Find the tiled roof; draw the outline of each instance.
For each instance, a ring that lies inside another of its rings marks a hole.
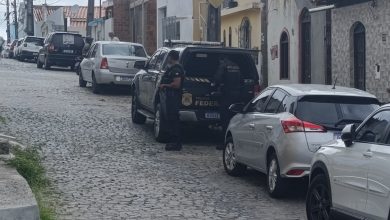
[[[66,17],[70,17],[70,26],[75,27],[86,27],[87,11],[88,7],[86,6],[80,6],[78,11],[75,13],[71,13],[71,6],[46,6],[48,13],[48,15],[52,14],[52,13],[62,7],[64,8],[64,16]],[[34,5],[33,9],[34,17],[35,21],[43,21],[44,19],[44,6],[42,5]],[[94,18],[99,18],[99,7],[95,7],[94,14]],[[102,8],[102,16],[106,15],[105,14],[105,8]]]

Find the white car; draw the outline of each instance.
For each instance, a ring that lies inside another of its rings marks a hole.
[[[18,59],[21,61],[23,61],[27,59],[30,60],[35,60],[37,59],[39,50],[43,47],[44,38],[36,37],[32,36],[28,36],[26,37],[25,37],[18,48]]]
[[[143,46],[140,44],[125,42],[100,41],[93,44],[86,56],[82,61],[80,65],[79,84],[80,87],[85,87],[88,82],[92,83],[92,89],[94,93],[99,93],[102,85],[123,85],[130,86],[136,73],[139,71],[139,62],[145,64],[147,60],[147,54]]]
[[[308,220],[319,219],[347,219],[351,218],[362,219],[385,220],[390,219],[389,213],[390,209],[390,105],[385,105],[372,113],[356,130],[356,125],[349,125],[345,127],[342,133],[342,140],[335,141],[324,146],[316,153],[312,162],[309,191],[307,196],[306,205]]]
[[[238,105],[233,105],[230,110],[239,107],[236,111],[237,115],[232,118],[227,130],[223,161],[226,172],[230,175],[239,175],[248,166],[263,173],[267,174],[267,190],[272,197],[282,197],[289,188],[287,179],[301,178],[309,175],[312,159],[315,153],[321,145],[333,140],[340,138],[342,130],[347,123],[361,123],[368,115],[379,107],[379,101],[371,94],[360,90],[338,86],[307,84],[274,85],[268,87],[256,98],[243,108]]]

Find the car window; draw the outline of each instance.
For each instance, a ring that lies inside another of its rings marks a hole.
[[[381,144],[386,142],[383,140],[390,122],[390,111],[381,111],[372,117],[361,127],[357,133],[356,137],[356,141],[370,143],[377,143]]]
[[[279,90],[277,90],[272,96],[270,99],[264,112],[267,113],[279,113],[279,108],[286,96],[286,94]]]
[[[157,60],[155,69],[158,70],[159,70],[163,67],[163,63],[165,60],[165,58],[168,52],[164,50],[165,51],[163,51],[158,55],[158,59]]]
[[[157,51],[151,58],[149,62],[148,63],[148,69],[155,69],[156,65],[159,55],[161,52],[162,51]]]
[[[113,55],[132,56],[143,57],[147,57],[145,50],[142,46],[126,44],[104,44],[102,50],[103,48],[103,55]]]
[[[272,94],[274,90],[275,89],[268,89],[264,91],[256,98],[250,103],[249,104],[246,108],[246,112],[261,112],[264,107],[265,104],[268,99]]]
[[[295,115],[301,120],[324,126],[330,129],[340,130],[344,128],[346,124],[356,123],[359,124],[371,113],[379,107],[378,100],[373,98],[340,96],[314,95],[309,95],[300,98],[297,104]]]

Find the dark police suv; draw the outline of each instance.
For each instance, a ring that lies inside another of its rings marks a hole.
[[[177,50],[180,54],[180,62],[185,71],[185,78],[183,86],[182,103],[180,111],[180,121],[187,123],[195,123],[209,126],[221,124],[221,114],[219,104],[218,92],[219,88],[215,80],[220,64],[220,60],[227,58],[236,65],[235,69],[239,69],[240,78],[237,82],[240,92],[240,101],[245,103],[251,100],[260,90],[259,81],[259,77],[251,51],[233,48],[227,48],[211,43],[203,42],[203,43],[175,41],[176,46],[172,45],[158,49],[146,63],[139,62],[135,64],[141,69],[136,75],[133,81],[132,86],[133,97],[132,102],[132,120],[134,123],[141,124],[145,123],[147,118],[154,119],[154,132],[156,140],[162,142],[167,141],[167,130],[170,127],[166,123],[162,114],[160,103],[164,101],[159,97],[159,86],[162,76],[167,68],[166,60],[168,53],[172,50]]]
[[[82,57],[82,52],[84,45],[84,41],[81,35],[79,34],[64,32],[55,32],[49,34],[44,41],[44,47],[38,52],[37,67],[40,68],[50,69],[51,66],[56,66],[69,67],[74,68],[75,64],[80,57]]]

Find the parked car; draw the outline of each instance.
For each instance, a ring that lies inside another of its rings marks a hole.
[[[180,111],[180,118],[181,122],[207,126],[212,125],[221,124],[220,110],[218,106],[218,97],[212,94],[219,92],[215,82],[215,78],[220,64],[219,60],[223,57],[227,57],[237,64],[233,67],[240,70],[241,80],[236,81],[241,90],[240,96],[243,101],[247,101],[251,100],[259,89],[259,76],[253,59],[250,53],[246,50],[241,49],[218,47],[220,46],[211,47],[207,45],[189,45],[172,48],[165,47],[157,50],[149,60],[144,69],[139,71],[135,77],[132,86],[133,93],[132,108],[132,120],[134,123],[141,124],[145,123],[146,118],[154,119],[154,134],[157,141],[164,142],[168,139],[167,133],[169,126],[161,113],[162,106],[160,105],[159,88],[161,78],[167,69],[166,60],[168,54],[171,50],[175,50],[180,53],[180,57],[179,61],[185,70],[185,79],[183,85],[183,94],[182,103]]]
[[[79,83],[80,87],[85,87],[88,82],[92,83],[92,87],[93,93],[99,93],[101,89],[102,85],[121,85],[130,86],[135,75],[140,70],[135,67],[135,63],[138,61],[145,63],[147,59],[147,54],[143,46],[140,44],[124,42],[100,41],[93,44],[85,57],[80,64]]]
[[[20,46],[19,47],[18,58],[20,61],[24,61],[26,59],[32,60],[36,60],[37,59],[39,50],[43,47],[44,38],[29,36],[28,36],[24,38]]]
[[[376,97],[366,92],[351,88],[339,87],[334,87],[326,85],[311,85],[293,84],[288,85],[272,86],[266,89],[257,97],[247,105],[240,104],[232,105],[230,109],[238,114],[232,118],[226,134],[225,148],[223,152],[223,163],[227,173],[234,176],[241,175],[247,166],[267,174],[267,190],[272,197],[281,197],[288,188],[287,179],[292,178],[301,178],[310,175],[311,159],[321,145],[340,138],[342,130],[347,123],[360,123],[372,112],[379,107],[379,102]]]
[[[64,32],[55,32],[50,34],[45,38],[44,42],[44,46],[39,50],[37,62],[37,67],[40,68],[44,67],[45,69],[49,69],[53,66],[69,67],[73,69],[78,58],[82,56],[82,50],[84,46],[84,41],[81,35],[79,34]]]
[[[390,219],[389,213],[390,207],[390,105],[384,105],[373,113],[359,126],[352,124],[345,127],[339,140],[323,145],[315,155],[312,162],[312,167],[310,177],[310,185],[306,201],[307,215],[309,220],[316,219],[330,219],[325,216],[336,216],[342,219],[362,219],[385,220]]]
[[[22,38],[18,40],[14,48],[14,57],[15,59],[19,59],[19,56],[22,43],[24,39]]]
[[[10,48],[9,57],[10,58],[14,58],[14,52],[16,48],[18,40],[14,40],[11,44]]]

